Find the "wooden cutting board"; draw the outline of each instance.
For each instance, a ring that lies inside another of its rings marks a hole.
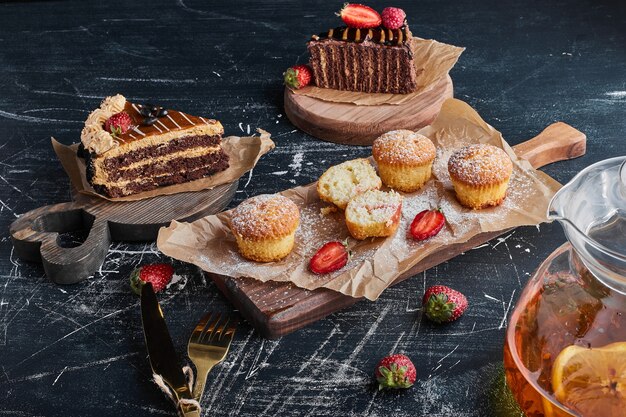
[[[238,181],[207,190],[159,196],[143,200],[127,202],[114,202],[72,191],[72,196],[74,201],[41,207],[23,214],[11,224],[10,231],[15,254],[26,261],[42,262],[46,275],[56,284],[70,284],[78,282],[94,274],[102,264],[112,241],[155,241],[159,228],[167,225],[173,220],[190,221],[222,211],[232,199],[238,186]],[[80,245],[73,247],[62,247],[59,234],[81,231],[87,232],[87,237]]]
[[[374,139],[386,132],[399,129],[417,130],[431,123],[438,114],[444,101],[449,98],[453,97],[453,87],[451,78],[447,76],[430,90],[404,103],[397,105],[382,105],[370,106],[331,102],[293,93],[289,88],[285,88],[284,99],[285,112],[290,121],[298,128],[315,137],[332,142],[353,145],[371,145]]]
[[[359,300],[328,289],[319,289],[310,291],[299,288],[289,283],[263,282],[247,278],[233,278],[209,274],[219,288],[249,322],[266,338],[277,338],[292,332],[318,320],[332,313],[350,306]],[[586,148],[586,136],[567,124],[559,122],[549,126],[535,138],[513,147],[517,155],[527,160],[536,168],[558,161],[575,158],[584,155]],[[454,257],[474,247],[484,243],[508,231],[504,230],[499,232],[485,233],[475,236],[467,242],[448,246],[444,249],[425,258],[411,269],[397,278],[395,284]]]

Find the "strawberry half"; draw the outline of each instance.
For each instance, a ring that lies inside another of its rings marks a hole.
[[[129,114],[123,111],[118,113],[114,114],[105,121],[104,129],[113,135],[119,135],[123,134],[129,130],[132,124],[132,120]]]
[[[410,233],[413,238],[420,241],[435,236],[443,227],[445,223],[445,217],[440,209],[436,209],[432,210],[425,210],[417,214],[410,226]]]
[[[438,323],[442,323],[454,321],[460,317],[468,307],[468,302],[465,296],[459,292],[446,286],[438,285],[427,288],[423,298],[423,313],[431,320]]]
[[[379,13],[370,7],[360,4],[346,4],[340,11],[338,14],[346,25],[352,28],[357,28],[361,29],[366,28],[374,28],[380,26],[382,22],[382,19]]]
[[[130,285],[133,291],[139,296],[141,292],[142,283],[149,282],[153,285],[154,292],[157,293],[165,289],[170,282],[172,278],[174,271],[173,267],[171,265],[163,263],[156,264],[151,264],[142,266],[132,271],[130,278]]]
[[[378,364],[375,370],[375,376],[379,386],[379,390],[386,388],[396,389],[412,387],[416,379],[416,369],[413,363],[406,355],[400,354],[395,354],[384,358],[378,363]]]
[[[316,274],[326,274],[340,269],[346,265],[349,259],[349,253],[347,249],[347,244],[337,241],[333,241],[327,243],[320,248],[311,259],[309,265],[309,269]]]
[[[310,67],[306,65],[297,65],[289,68],[284,74],[284,82],[287,86],[295,89],[299,89],[304,87],[310,84],[312,79],[312,72]]]

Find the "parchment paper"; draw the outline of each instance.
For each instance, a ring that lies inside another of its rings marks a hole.
[[[308,86],[301,89],[292,90],[295,94],[307,96],[327,101],[334,102],[352,103],[358,105],[379,105],[383,104],[398,105],[409,101],[433,88],[446,77],[459,58],[465,48],[455,46],[431,40],[414,38],[410,41],[414,56],[414,61],[417,73],[418,88],[414,93],[406,94],[363,93]]]
[[[114,202],[141,200],[161,195],[168,195],[185,192],[206,190],[235,181],[253,168],[261,157],[275,147],[268,132],[259,129],[260,136],[246,137],[230,136],[222,139],[222,144],[225,151],[229,156],[229,168],[214,175],[182,184],[160,187],[154,190],[139,193],[128,196],[116,198],[110,198],[97,193],[87,181],[85,173],[86,169],[85,161],[77,156],[78,143],[69,146],[62,144],[51,137],[53,148],[76,190],[84,194],[95,196]]]
[[[404,195],[401,225],[393,237],[359,241],[349,238],[352,257],[347,266],[333,273],[320,276],[310,273],[307,268],[309,258],[326,242],[332,240],[344,240],[348,235],[342,211],[325,216],[319,212],[326,204],[319,201],[314,184],[288,190],[282,193],[293,200],[301,209],[301,224],[296,236],[296,243],[291,255],[279,262],[263,264],[245,260],[238,254],[235,241],[227,225],[230,211],[206,217],[189,224],[176,222],[160,230],[157,242],[159,249],[167,255],[196,265],[208,272],[233,277],[250,277],[263,281],[290,281],[300,287],[308,289],[328,288],[353,297],[364,297],[374,301],[401,274],[409,269],[425,257],[445,245],[464,242],[479,233],[501,230],[523,225],[534,225],[546,221],[546,208],[553,195],[561,185],[542,172],[534,170],[527,161],[519,159],[497,131],[489,125],[467,104],[455,99],[445,101],[439,115],[432,125],[418,131],[432,139],[438,149],[433,169],[434,176],[421,191]],[[487,143],[503,148],[513,160],[514,166],[507,197],[501,206],[475,211],[461,207],[456,200],[447,170],[447,159],[456,148],[473,143]],[[446,225],[436,237],[418,243],[407,237],[408,226],[419,211],[440,206],[447,219]]]

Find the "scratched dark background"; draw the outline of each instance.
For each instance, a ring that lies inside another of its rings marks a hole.
[[[287,2],[172,0],[113,2],[62,1],[0,3],[0,312],[0,416],[61,415],[65,416],[174,415],[173,407],[152,382],[142,336],[137,297],[130,293],[126,278],[133,266],[166,259],[153,244],[114,243],[100,272],[78,285],[60,287],[47,280],[41,267],[15,258],[7,228],[18,215],[40,206],[69,200],[69,183],[50,146],[51,134],[66,143],[76,142],[85,117],[105,96],[120,92],[134,101],[148,101],[221,120],[230,135],[262,127],[272,133],[278,147],[261,161],[250,177],[243,177],[232,206],[248,197],[314,181],[328,165],[371,152],[367,149],[324,143],[295,130],[283,114],[281,75],[286,66],[306,61],[305,43],[309,36],[339,23],[334,14],[342,2],[315,1]],[[210,374],[203,405],[205,415],[283,416],[519,416],[507,393],[502,376],[502,349],[507,320],[530,273],[565,239],[558,224],[521,228],[417,276],[385,292],[376,303],[364,302],[277,341],[263,340],[248,324],[241,325],[227,360]],[[583,158],[546,167],[544,171],[565,183],[585,165],[626,152],[626,13],[623,5],[606,1],[428,1],[393,1],[406,10],[414,34],[468,48],[452,72],[456,97],[468,102],[513,145],[533,136],[554,121],[563,120],[588,134],[588,154]],[[174,340],[181,355],[194,324],[207,309],[230,311],[231,307],[196,267],[173,262],[182,281],[160,297]],[[466,293],[471,306],[462,320],[447,326],[434,326],[421,317],[419,301],[426,285],[448,284]],[[418,381],[412,389],[398,393],[378,393],[371,377],[377,359],[390,352],[405,352],[418,367]]]

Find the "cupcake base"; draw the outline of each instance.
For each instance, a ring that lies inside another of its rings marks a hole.
[[[294,232],[281,238],[275,239],[251,240],[235,235],[236,240],[239,251],[242,256],[248,259],[259,262],[271,262],[278,261],[284,258],[290,253],[293,248],[295,240],[295,231]]]
[[[456,194],[457,200],[464,206],[475,210],[500,205],[506,197],[508,186],[508,180],[502,183],[489,186],[474,186],[462,183],[451,177]]]
[[[389,187],[397,191],[408,193],[414,192],[422,188],[427,181],[431,178],[432,172],[432,162],[421,166],[404,166],[390,165],[379,162],[378,164],[379,174],[384,184]]]

